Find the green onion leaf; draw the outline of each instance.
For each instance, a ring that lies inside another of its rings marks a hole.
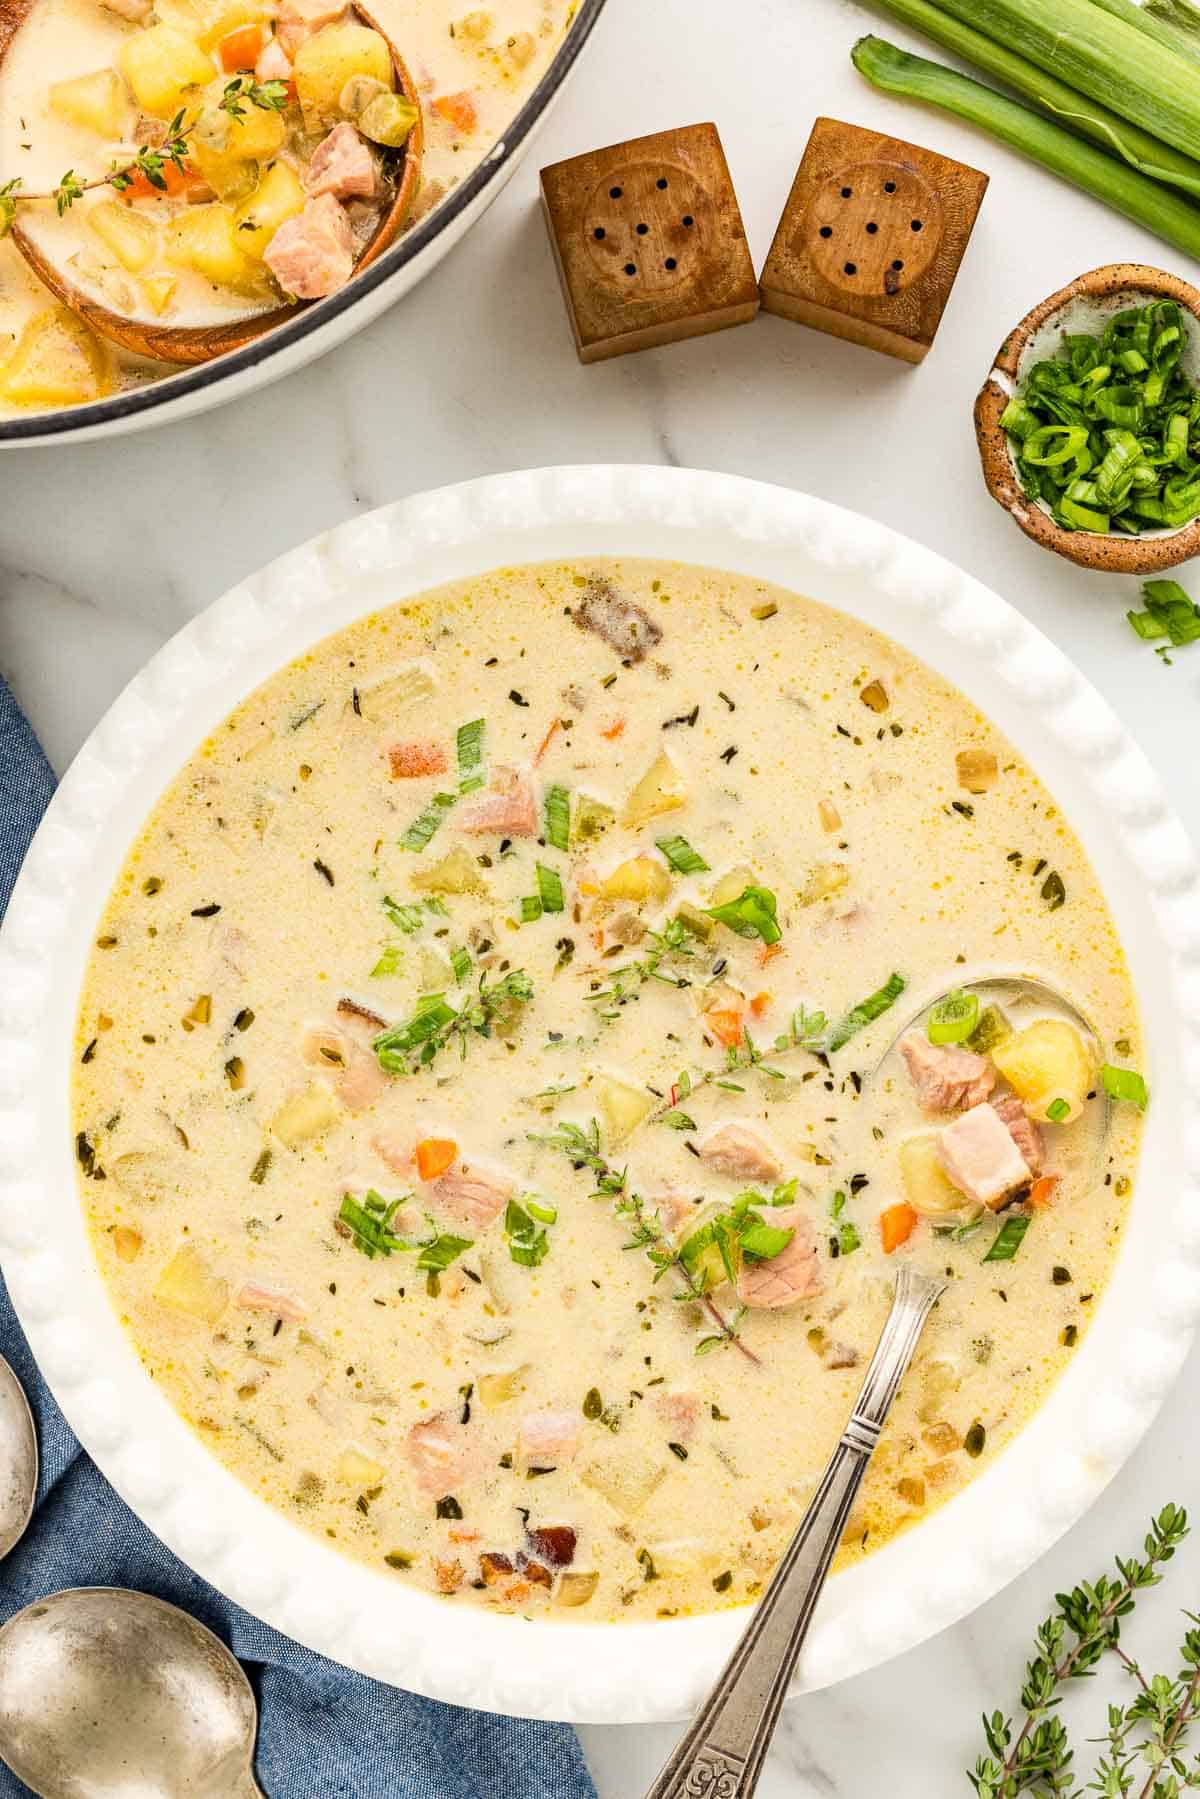
[[[401,904],[386,896],[382,899],[382,907],[390,922],[407,934],[413,934],[420,930],[425,921],[424,907],[417,903]]]
[[[656,838],[656,845],[672,868],[684,875],[708,871],[710,866],[700,854],[680,835]]]
[[[520,922],[525,923],[534,922],[542,916],[543,908],[542,900],[537,896],[525,896],[520,899],[519,904]]]
[[[484,785],[483,762],[483,745],[486,720],[479,718],[459,726],[456,736],[459,794],[465,794]]]
[[[791,1242],[795,1234],[794,1229],[777,1227],[752,1217],[739,1235],[739,1243],[743,1255],[752,1261],[771,1260],[782,1252]]]
[[[425,850],[442,823],[448,811],[455,803],[457,795],[439,792],[433,796],[430,803],[408,828],[400,840],[400,846],[418,853]]]
[[[1070,1104],[1064,1099],[1060,1097],[1054,1099],[1046,1109],[1046,1116],[1049,1121],[1056,1123],[1064,1122],[1070,1116]]]
[[[1028,1215],[1017,1214],[1007,1219],[997,1234],[982,1260],[986,1263],[1007,1261],[1014,1258],[1032,1221]]]
[[[526,1209],[532,1218],[543,1224],[551,1225],[557,1222],[558,1213],[556,1208],[542,1204],[527,1196],[525,1202]]]
[[[564,899],[561,879],[558,872],[537,862],[536,871],[538,894],[543,912],[548,913],[558,913],[564,911]]]
[[[948,995],[932,1008],[927,1021],[927,1038],[934,1045],[959,1044],[972,1035],[978,1022],[980,1009],[978,997],[974,992],[957,991]]]
[[[469,953],[465,948],[460,946],[450,951],[450,960],[455,979],[460,986],[468,979],[472,966],[472,959]]]
[[[392,976],[398,973],[403,963],[404,953],[400,945],[392,945],[384,948],[378,960],[370,972],[371,978],[382,978]]]
[[[1102,1084],[1107,1095],[1115,1100],[1132,1104],[1141,1110],[1145,1110],[1149,1096],[1148,1087],[1142,1075],[1135,1070],[1123,1069],[1105,1062],[1100,1069]]]
[[[832,1029],[825,1045],[826,1053],[836,1053],[860,1031],[885,1013],[905,990],[907,984],[905,978],[894,972],[883,986],[853,1008]]]
[[[544,800],[544,835],[549,846],[564,852],[569,849],[570,827],[570,793],[565,786],[554,784],[547,788]]]
[[[473,1240],[451,1234],[438,1234],[421,1244],[416,1268],[421,1271],[439,1273],[443,1272],[462,1254],[473,1245]]]
[[[781,938],[782,933],[776,919],[777,903],[775,894],[769,889],[748,885],[737,899],[719,906],[707,909],[707,914],[745,938],[757,937],[767,944],[773,944]]]

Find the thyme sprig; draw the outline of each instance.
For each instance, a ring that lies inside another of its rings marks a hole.
[[[677,988],[684,988],[692,984],[688,978],[661,967],[664,962],[673,957],[690,958],[694,956],[692,933],[681,919],[672,919],[659,931],[649,932],[647,940],[649,947],[644,958],[633,960],[609,971],[607,986],[598,986],[585,997],[597,1005],[601,1017],[611,1019],[616,1017],[620,1008],[636,997],[647,981],[656,980]]]
[[[411,1019],[401,1025],[389,1028],[374,1039],[373,1046],[382,1069],[391,1075],[408,1075],[430,1065],[446,1046],[457,1041],[461,1057],[465,1059],[471,1036],[489,1038],[513,1028],[522,1009],[533,997],[533,983],[523,969],[510,970],[498,981],[490,984],[486,971],[481,972],[477,991],[457,1009],[449,1004],[444,993],[423,994]]]
[[[186,173],[186,159],[197,120],[185,123],[185,111],[180,109],[167,127],[167,137],[161,145],[142,148],[134,158],[103,175],[85,180],[70,168],[49,191],[27,192],[19,175],[0,185],[0,238],[7,236],[15,223],[18,205],[38,201],[52,201],[61,217],[88,191],[107,186],[124,193],[140,175],[159,192],[167,192],[166,168],[171,165],[181,174]],[[248,76],[237,76],[225,85],[218,107],[235,120],[245,117],[248,105],[267,111],[284,111],[288,102],[288,83],[278,80],[261,83]]]
[[[531,1134],[531,1140],[565,1155],[577,1170],[586,1168],[596,1176],[593,1196],[610,1199],[615,1214],[627,1224],[630,1233],[625,1249],[642,1251],[655,1269],[655,1282],[670,1271],[680,1284],[680,1299],[701,1304],[716,1326],[716,1333],[701,1339],[695,1347],[698,1355],[731,1343],[756,1366],[759,1360],[746,1346],[738,1334],[747,1309],[741,1305],[731,1319],[725,1317],[706,1291],[702,1275],[697,1275],[665,1235],[658,1212],[647,1208],[644,1199],[629,1186],[627,1169],[616,1169],[602,1153],[599,1123],[594,1117],[587,1129],[569,1121],[560,1121],[551,1134]]]
[[[765,1055],[784,1056],[800,1050],[814,1057],[823,1053],[827,1020],[823,1012],[809,1012],[802,1003],[793,1013],[786,1031],[776,1036],[771,1051],[763,1051],[745,1029],[740,1043],[726,1048],[724,1061],[714,1068],[704,1069],[693,1066],[683,1069],[673,1083],[669,1097],[648,1115],[647,1122],[662,1122],[677,1130],[696,1129],[695,1121],[682,1109],[682,1102],[695,1092],[711,1085],[726,1090],[741,1092],[746,1089],[734,1076],[756,1072],[771,1080],[780,1081],[787,1079],[786,1072],[763,1059]]]
[[[1133,1612],[1138,1594],[1160,1583],[1163,1568],[1189,1533],[1186,1510],[1168,1504],[1153,1521],[1143,1543],[1143,1558],[1116,1559],[1117,1577],[1106,1574],[1057,1596],[1055,1611],[1040,1624],[1020,1695],[1025,1719],[1014,1735],[1014,1721],[998,1710],[982,1718],[988,1752],[967,1775],[979,1799],[1016,1799],[1027,1793],[1038,1799],[1084,1799],[1084,1793],[1098,1793],[1106,1799],[1177,1799],[1186,1790],[1200,1787],[1200,1756],[1189,1763],[1183,1755],[1183,1739],[1200,1712],[1200,1622],[1189,1612],[1178,1675],[1147,1677],[1120,1642],[1122,1621]],[[1136,1683],[1138,1691],[1129,1705],[1109,1704],[1104,1753],[1087,1788],[1075,1784],[1074,1753],[1065,1725],[1056,1712],[1065,1682],[1093,1674],[1107,1651],[1113,1653]]]

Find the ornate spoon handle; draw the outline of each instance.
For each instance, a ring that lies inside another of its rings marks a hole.
[[[749,1799],[756,1789],[777,1719],[818,1599],[864,1473],[900,1383],[914,1354],[927,1317],[945,1285],[903,1266],[897,1275],[895,1298],[850,1419],[806,1513],[742,1637],[694,1721],[646,1795],[646,1799]]]

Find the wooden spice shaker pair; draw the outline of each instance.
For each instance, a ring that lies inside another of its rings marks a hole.
[[[988,176],[928,150],[839,120],[817,118],[760,278],[756,279],[738,202],[715,124],[678,128],[599,149],[544,168],[540,179],[548,226],[579,357],[586,363],[751,321],[761,308],[917,364],[932,343],[988,183]]]

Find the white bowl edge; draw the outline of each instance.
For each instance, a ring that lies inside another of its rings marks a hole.
[[[1150,767],[1107,705],[1059,650],[995,594],[930,551],[880,525],[806,495],[729,475],[652,466],[557,467],[492,477],[415,496],[349,521],[267,566],[192,620],[132,681],[80,751],[37,833],[0,934],[0,1253],[14,1302],[35,1354],[70,1424],[110,1481],[162,1540],[220,1590],[290,1636],[363,1672],[442,1700],[525,1715],[609,1722],[679,1718],[700,1698],[740,1631],[744,1612],[623,1626],[530,1622],[449,1605],[344,1558],[260,1501],[209,1454],[149,1380],[113,1311],[91,1255],[75,1191],[69,1112],[69,1053],[79,989],[100,907],[148,808],[201,738],[273,670],[361,613],[441,583],[507,564],[614,554],[666,557],[777,581],[874,624],[962,687],[1012,739],[1050,787],[1092,858],[1117,920],[1146,1017],[1153,1098],[1134,1207],[1114,1277],[1073,1363],[1020,1436],[974,1483],[929,1518],[829,1584],[802,1660],[796,1690],[810,1690],[877,1665],[964,1616],[1045,1551],[1087,1508],[1141,1438],[1188,1351],[1200,1300],[1200,866]]]

